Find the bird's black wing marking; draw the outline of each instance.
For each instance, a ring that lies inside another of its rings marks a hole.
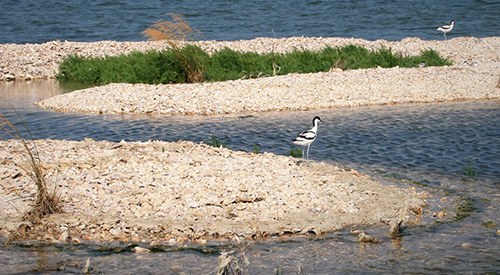
[[[307,140],[311,140],[315,138],[316,137],[316,133],[312,131],[308,130],[306,131],[305,131],[299,134],[298,138],[302,138]]]

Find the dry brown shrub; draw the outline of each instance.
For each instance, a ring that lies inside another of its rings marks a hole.
[[[176,41],[186,41],[194,39],[198,35],[201,33],[198,30],[191,28],[185,17],[179,14],[175,13],[170,13],[166,14],[172,19],[170,20],[163,20],[155,22],[152,27],[149,28],[142,32],[143,35],[147,36],[149,40],[155,41],[160,40],[167,40],[169,44],[173,44],[177,46]]]
[[[170,47],[181,63],[187,74],[187,83],[203,82],[204,78],[205,69],[196,57],[189,54],[181,48],[180,42],[183,42],[194,39],[201,34],[198,30],[192,28],[187,21],[182,15],[175,13],[169,13],[168,15],[172,20],[162,20],[155,23],[149,28],[142,32],[143,35],[147,36],[149,40],[166,40]]]

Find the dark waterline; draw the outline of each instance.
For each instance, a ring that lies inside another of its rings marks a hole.
[[[408,37],[418,37],[424,39],[443,39],[443,35],[435,29],[440,25],[448,22],[453,18],[456,22],[455,28],[447,37],[469,36],[480,37],[500,35],[500,2],[496,0],[469,0],[455,1],[447,0],[437,1],[423,0],[410,2],[401,0],[349,1],[345,0],[335,1],[318,0],[314,1],[257,1],[253,0],[219,1],[195,1],[191,0],[163,1],[158,0],[140,1],[127,0],[123,1],[100,0],[96,1],[22,0],[3,0],[0,11],[0,43],[39,43],[53,40],[86,41],[111,40],[124,41],[140,41],[146,39],[140,33],[158,20],[167,19],[166,13],[178,13],[184,15],[192,27],[202,32],[204,40],[235,40],[262,37],[318,36],[329,37],[335,36],[363,38],[371,40],[379,39],[398,40]]]

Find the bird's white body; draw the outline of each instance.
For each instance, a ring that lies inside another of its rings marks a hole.
[[[454,27],[454,20],[451,20],[450,24],[448,25],[443,25],[437,28],[437,30],[443,32],[445,38],[446,40],[446,33],[449,33]]]
[[[313,126],[311,129],[301,132],[293,141],[294,144],[301,146],[307,146],[307,152],[306,154],[308,160],[309,156],[308,158],[309,149],[310,145],[316,140],[317,136],[318,124],[321,120],[317,115],[313,120]]]

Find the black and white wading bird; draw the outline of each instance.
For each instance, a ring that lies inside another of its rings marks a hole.
[[[451,20],[449,25],[443,25],[437,28],[437,30],[443,32],[445,39],[446,41],[447,37],[446,39],[446,33],[450,32],[453,29],[455,21],[453,20]]]
[[[299,134],[293,141],[294,144],[301,146],[307,146],[306,159],[309,159],[309,149],[311,144],[316,140],[317,136],[318,124],[320,121],[323,122],[317,115],[313,119],[313,127],[309,130],[304,131]]]

